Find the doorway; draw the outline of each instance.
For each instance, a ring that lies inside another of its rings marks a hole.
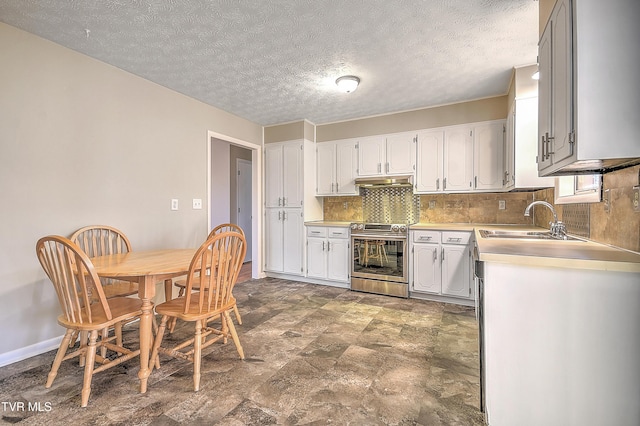
[[[252,260],[251,251],[252,246],[251,242],[252,238],[251,228],[252,210],[252,198],[251,194],[252,180],[252,166],[251,161],[238,158],[236,160],[236,212],[236,222],[245,232],[247,243],[247,253],[245,258],[245,262],[249,262]]]
[[[241,140],[236,138],[214,132],[208,130],[207,147],[208,168],[207,185],[208,203],[207,201],[208,216],[207,233],[218,223],[231,222],[238,223],[237,211],[236,168],[236,158],[243,158],[250,166],[251,173],[248,179],[250,183],[250,190],[245,192],[250,194],[250,215],[248,215],[248,224],[241,225],[247,237],[247,259],[251,259],[251,274],[251,278],[260,278],[265,275],[260,265],[263,256],[259,238],[263,226],[261,215],[262,193],[260,189],[262,185],[262,151],[260,145]],[[249,155],[244,158],[231,153],[239,148]],[[231,184],[232,176],[235,183]]]

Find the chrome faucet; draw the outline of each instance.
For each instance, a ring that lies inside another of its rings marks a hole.
[[[540,204],[545,206],[550,209],[553,215],[553,222],[549,222],[550,228],[550,232],[552,237],[560,239],[566,239],[566,228],[565,224],[560,221],[558,221],[557,214],[553,206],[549,203],[545,201],[537,200],[539,201],[534,201],[527,206],[524,213],[524,217],[529,217],[531,208],[535,205]]]

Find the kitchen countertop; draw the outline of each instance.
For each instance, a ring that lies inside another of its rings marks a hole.
[[[552,267],[574,269],[602,270],[640,273],[640,253],[630,251],[585,239],[575,241],[533,240],[497,238],[484,238],[479,235],[479,230],[532,230],[543,231],[548,229],[532,226],[518,225],[474,224],[419,223],[411,226],[411,230],[431,229],[436,230],[469,231],[475,232],[475,240],[477,241],[479,260],[489,262],[517,264],[529,266]]]
[[[306,226],[314,226],[335,227],[348,227],[350,226],[352,222],[338,221],[328,221],[318,220],[316,221],[308,221],[303,224]]]

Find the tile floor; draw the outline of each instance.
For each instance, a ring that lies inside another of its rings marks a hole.
[[[74,361],[64,362],[51,389],[43,388],[55,351],[0,368],[1,423],[27,425],[81,424],[86,425],[177,425],[181,424],[258,425],[485,425],[479,409],[479,379],[476,320],[473,309],[446,304],[373,295],[335,288],[269,278],[238,283],[234,291],[244,323],[237,328],[247,359],[240,361],[232,341],[225,345],[217,343],[206,349],[202,367],[201,389],[197,394],[192,391],[192,364],[163,356],[161,369],[152,371],[147,394],[138,394],[137,363],[133,360],[94,376],[89,406],[80,409],[81,370]],[[125,339],[136,339],[137,329],[134,324],[126,330]],[[179,322],[176,337],[191,330],[191,326]]]

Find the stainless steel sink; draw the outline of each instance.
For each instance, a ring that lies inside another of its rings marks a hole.
[[[510,239],[545,240],[568,241],[585,241],[582,239],[570,236],[563,236],[565,238],[555,237],[548,231],[528,231],[506,230],[480,230],[479,233],[482,238],[501,238]]]

